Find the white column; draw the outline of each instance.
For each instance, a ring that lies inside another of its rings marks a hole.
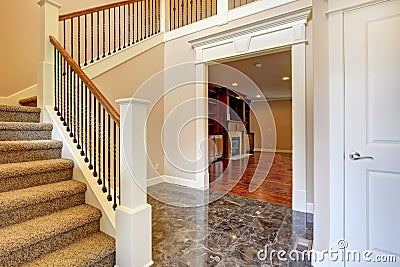
[[[54,98],[53,94],[54,86],[54,48],[49,39],[50,34],[58,39],[59,35],[59,11],[60,5],[50,0],[42,0],[38,2],[41,10],[40,23],[41,30],[40,35],[40,60],[41,62],[38,68],[37,79],[38,107],[42,108],[47,105],[54,106]]]
[[[208,66],[204,63],[197,63],[196,66],[196,145],[198,146],[197,153],[197,157],[198,161],[197,166],[196,183],[196,187],[206,189],[208,189],[209,182],[208,163],[208,144],[206,141],[208,137],[208,128],[207,124],[208,122],[207,118],[208,114],[207,94],[208,88]]]
[[[117,266],[122,267],[128,267],[135,266],[139,267],[152,265],[152,238],[151,227],[152,223],[151,206],[147,204],[146,173],[147,158],[146,149],[146,131],[147,109],[148,101],[136,99],[121,99],[116,101],[120,106],[121,121],[120,122],[120,155],[121,181],[120,185],[121,191],[121,205],[117,208],[116,215],[116,238]]]
[[[305,71],[305,42],[292,46],[292,105],[293,153],[293,192],[292,209],[297,211],[306,212],[306,153],[306,108],[305,103],[306,89],[305,80],[306,76]]]

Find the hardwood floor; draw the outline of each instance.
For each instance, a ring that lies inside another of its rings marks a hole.
[[[259,200],[290,207],[292,203],[292,154],[288,153],[275,153],[274,159],[272,153],[262,152],[256,152],[248,157],[236,160],[230,160],[225,159],[212,163],[209,168],[210,178],[210,189],[215,191],[224,192],[245,197]],[[252,184],[261,184],[255,191],[250,192],[249,187]],[[257,174],[255,180],[253,178],[257,168]]]

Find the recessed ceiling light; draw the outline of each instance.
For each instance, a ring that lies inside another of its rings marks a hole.
[[[285,76],[281,78],[283,79],[282,80],[286,81],[291,79],[289,78],[291,77]]]
[[[263,65],[261,63],[257,63],[254,65],[258,68],[262,68]]]
[[[260,95],[256,95],[257,98],[260,98],[262,96]]]
[[[236,82],[232,83],[232,86],[238,86],[238,84],[239,83]]]

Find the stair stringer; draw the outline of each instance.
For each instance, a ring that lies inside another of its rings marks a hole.
[[[43,122],[53,123],[53,139],[60,140],[63,142],[62,157],[74,160],[73,179],[85,183],[87,186],[87,190],[85,196],[85,202],[101,210],[103,216],[100,218],[100,227],[101,231],[115,238],[115,230],[116,226],[115,219],[115,212],[112,207],[112,202],[107,201],[106,196],[102,191],[100,186],[97,184],[97,180],[89,169],[76,146],[62,124],[59,118],[55,113],[52,106],[45,106],[44,110],[42,110],[43,116]]]

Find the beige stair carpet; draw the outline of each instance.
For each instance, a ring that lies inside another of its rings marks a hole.
[[[112,237],[100,232],[100,225],[101,211],[85,203],[86,184],[73,180],[73,161],[68,159],[62,159],[61,154],[63,142],[55,140],[51,140],[52,124],[40,123],[40,108],[5,106],[0,104],[0,255],[0,266],[4,267],[23,266],[74,266],[78,267],[97,266],[115,266],[115,241]]]

